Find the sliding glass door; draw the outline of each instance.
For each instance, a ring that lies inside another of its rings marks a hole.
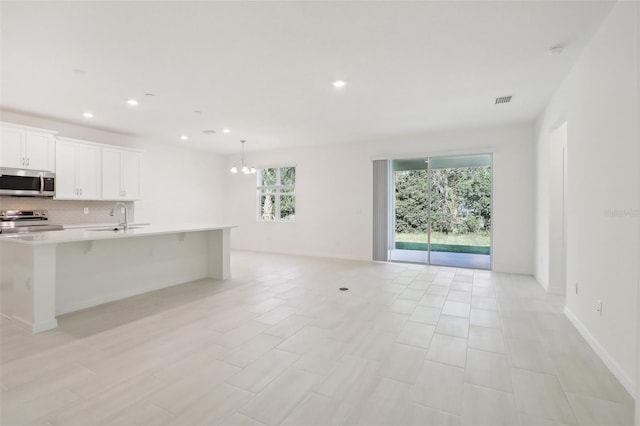
[[[393,184],[391,190],[393,194],[393,214],[391,218],[393,222],[390,227],[392,231],[392,249],[390,255],[391,260],[421,263],[429,263],[429,173],[428,158],[392,160]]]
[[[391,170],[392,175],[393,211],[391,217],[392,243],[390,260],[487,269],[491,269],[491,211],[492,181],[491,154],[460,156],[433,157],[393,160]]]

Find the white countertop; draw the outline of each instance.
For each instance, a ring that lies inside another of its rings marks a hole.
[[[113,231],[99,225],[93,227],[97,229],[66,229],[59,231],[52,231],[39,233],[19,234],[12,234],[0,235],[0,242],[12,242],[33,245],[51,244],[126,238],[177,233],[198,232],[236,228],[238,225],[196,224],[185,224],[183,225],[154,225],[146,226],[135,229]],[[104,230],[97,230],[100,228]]]
[[[63,229],[86,229],[109,228],[113,228],[117,226],[117,222],[109,222],[111,223],[93,224],[69,224],[63,225]],[[129,226],[150,226],[152,223],[130,223]]]

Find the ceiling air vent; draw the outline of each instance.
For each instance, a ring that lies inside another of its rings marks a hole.
[[[512,97],[511,95],[507,96],[503,96],[495,98],[495,104],[501,104],[508,103],[511,101]]]
[[[216,133],[216,131],[211,129],[206,129],[208,130],[203,130],[203,133],[208,135],[212,135]]]

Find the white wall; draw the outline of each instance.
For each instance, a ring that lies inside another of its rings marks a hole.
[[[618,2],[604,22],[554,96],[537,123],[536,150],[537,168],[536,189],[536,277],[543,285],[549,274],[549,131],[560,122],[566,120],[568,124],[566,219],[567,226],[567,276],[566,313],[631,393],[635,394],[638,282],[638,209],[640,202],[638,187],[639,129],[638,61],[639,57],[638,28],[638,2]],[[595,310],[596,300],[603,300],[602,316]],[[579,282],[579,293],[575,293],[575,282]]]
[[[224,181],[226,174],[222,157],[200,150],[190,149],[187,143],[179,145],[159,144],[152,140],[109,132],[90,128],[6,111],[2,111],[0,117],[2,121],[33,126],[58,131],[58,135],[101,143],[134,148],[143,150],[142,177],[142,201],[135,202],[135,221],[157,224],[168,223],[221,223],[225,206],[225,197]],[[64,201],[51,201],[57,203],[64,203]]]
[[[637,313],[637,327],[636,378],[636,392],[635,415],[635,424],[640,426],[640,398],[638,397],[640,394],[640,308]],[[638,282],[638,297],[637,306],[640,306],[640,230],[637,235],[638,246],[639,248],[637,254]],[[637,59],[638,69],[637,75],[638,101],[638,115],[637,120],[640,124],[640,54]],[[640,46],[640,7],[637,7],[636,14],[637,12],[637,46]],[[640,197],[640,173],[638,173],[638,184],[637,189],[639,199]],[[640,148],[638,151],[638,164],[640,164]],[[638,221],[640,221],[640,211],[636,213]],[[640,224],[637,226],[640,228]]]
[[[372,255],[372,160],[378,158],[393,158],[472,153],[494,153],[494,175],[493,224],[494,270],[529,274],[533,273],[533,128],[527,124],[502,127],[458,130],[399,139],[378,140],[365,143],[309,147],[257,153],[248,151],[247,160],[258,168],[286,165],[297,165],[297,188],[296,223],[272,223],[256,222],[256,176],[228,175],[229,199],[228,221],[241,226],[233,232],[232,247],[253,250],[355,259],[370,260]],[[228,158],[228,168],[238,157],[234,156]]]

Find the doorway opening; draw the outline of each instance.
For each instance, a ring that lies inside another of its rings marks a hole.
[[[390,260],[446,266],[491,269],[492,185],[492,154],[430,157],[392,160],[391,165],[391,195],[393,212],[390,216],[391,241]]]
[[[550,175],[549,220],[549,279],[548,292],[555,294],[565,294],[566,290],[566,237],[565,208],[567,188],[567,176],[566,172],[567,164],[567,121],[550,132]]]

